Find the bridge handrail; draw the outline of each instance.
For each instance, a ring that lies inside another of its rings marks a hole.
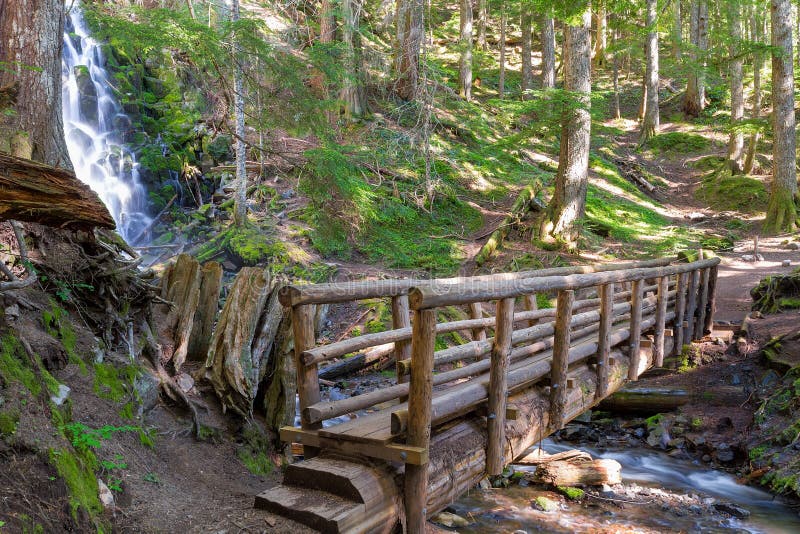
[[[495,282],[519,280],[533,277],[570,275],[664,266],[676,261],[678,257],[670,257],[619,263],[562,267],[506,273],[426,280],[422,279],[395,279],[339,282],[319,284],[293,285],[284,286],[279,293],[280,302],[285,306],[290,307],[306,304],[329,304],[376,298],[390,297],[408,294],[411,288],[423,288],[432,284],[438,286],[480,282],[490,283]]]
[[[452,305],[458,305],[517,297],[543,291],[575,290],[610,283],[635,281],[685,273],[717,266],[721,260],[716,257],[689,263],[650,268],[637,268],[625,270],[603,271],[585,274],[573,274],[562,276],[538,276],[515,280],[482,281],[468,280],[450,284],[438,284],[434,281],[424,286],[416,287],[409,290],[409,304],[414,311]]]

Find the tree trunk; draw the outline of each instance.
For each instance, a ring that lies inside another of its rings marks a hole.
[[[558,170],[555,182],[555,190],[548,209],[548,215],[541,236],[551,236],[573,242],[577,236],[577,229],[575,223],[584,215],[587,186],[591,120],[590,111],[590,94],[591,90],[590,71],[591,54],[590,37],[590,10],[583,12],[581,25],[575,26],[565,25],[565,50],[564,54],[565,90],[575,94],[579,105],[565,116],[562,128]]]
[[[742,27],[741,12],[741,5],[732,1],[729,5],[729,28],[731,40],[730,86],[731,96],[731,125],[732,129],[729,142],[728,161],[732,174],[742,174],[743,170],[744,146],[744,135],[739,128],[744,116],[743,73],[743,60],[741,52]]]
[[[790,0],[772,0],[771,5],[772,33],[772,70],[773,144],[773,177],[769,203],[763,229],[766,234],[793,230],[796,218],[795,197],[797,193],[795,134],[792,23],[792,10]]]
[[[643,146],[658,130],[660,121],[659,112],[659,95],[658,91],[659,81],[659,61],[657,23],[657,0],[647,0],[646,26],[648,31],[646,39],[646,66],[645,77],[646,99],[645,110],[641,127],[639,142],[639,146]]]
[[[501,24],[500,47],[500,57],[498,91],[498,95],[500,99],[504,99],[505,87],[506,53],[506,34],[507,18],[505,2],[502,2],[500,6],[501,12]]]
[[[532,61],[532,15],[529,5],[522,3],[521,8],[522,58],[521,73],[521,89],[523,101],[528,98],[526,92],[531,90],[533,84]]]
[[[542,46],[542,89],[549,89],[555,87],[555,37],[554,20],[552,16],[545,15],[542,20],[541,42]]]
[[[11,147],[18,139],[31,149],[17,155],[56,167],[72,169],[64,138],[63,129],[61,80],[64,1],[60,0],[0,0],[0,87],[17,87],[18,91],[12,106],[0,115],[0,151],[12,153]]]
[[[682,109],[689,117],[698,117],[705,107],[705,76],[704,72],[705,64],[705,54],[707,47],[707,0],[693,0],[690,22],[690,34],[692,46],[690,55],[691,67],[687,82],[687,87]]]
[[[613,91],[614,119],[621,119],[620,99],[619,82],[619,53],[616,47],[619,39],[618,38],[617,30],[614,30],[613,36],[614,42],[614,49],[612,55],[612,79]]]
[[[478,45],[483,51],[487,51],[487,27],[489,15],[488,4],[488,0],[478,0]]]
[[[472,45],[473,23],[472,0],[460,0],[460,44],[459,81],[459,94],[467,101],[471,100],[472,74]]]
[[[243,59],[235,31],[233,35],[234,65],[234,106],[236,141],[235,147],[237,188],[235,196],[234,223],[241,226],[247,223],[247,184],[246,161],[244,105],[244,84],[241,60]],[[235,24],[240,20],[239,0],[232,0],[231,20]]]
[[[413,100],[417,97],[419,80],[419,65],[421,45],[424,36],[423,19],[423,0],[407,0],[407,5],[404,11],[405,18],[403,36],[403,40],[400,47],[399,69],[395,86],[398,94],[402,99],[409,101]]]
[[[594,20],[595,33],[593,53],[593,67],[595,71],[599,69],[605,68],[606,64],[607,32],[607,18],[605,4],[604,0],[592,3],[596,8],[593,18]]]
[[[368,113],[367,99],[363,81],[363,72],[359,25],[361,6],[357,0],[343,0],[341,4],[342,16],[342,41],[345,47],[345,58],[346,74],[340,98],[344,103],[345,118],[352,119],[360,117]]]
[[[761,78],[761,74],[763,69],[764,55],[762,51],[754,51],[753,56],[753,108],[751,114],[752,118],[757,119],[761,116],[762,99]],[[751,135],[746,156],[743,170],[744,174],[751,174],[754,168],[755,158],[759,141],[760,132],[756,131]],[[766,18],[754,11],[751,15],[751,24],[752,40],[758,43],[762,42],[765,32],[764,25]]]
[[[673,56],[677,62],[681,60],[681,52],[683,36],[682,33],[682,17],[681,0],[674,0],[674,17],[673,40]]]

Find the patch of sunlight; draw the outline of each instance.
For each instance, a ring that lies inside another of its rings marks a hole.
[[[293,261],[297,263],[306,264],[310,263],[312,259],[311,255],[303,249],[297,245],[291,242],[284,242],[286,249],[287,256]]]
[[[604,178],[589,177],[589,183],[613,195],[618,196],[652,210],[660,215],[671,218],[675,214],[663,206],[641,198],[628,192],[617,186],[610,183]],[[604,173],[603,169],[597,169],[593,167],[592,170],[602,175]]]

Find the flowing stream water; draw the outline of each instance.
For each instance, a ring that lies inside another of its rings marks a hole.
[[[643,501],[668,494],[675,496],[679,504],[682,496],[695,494],[695,501],[734,503],[752,514],[746,519],[712,517],[692,505],[663,508],[626,503],[621,507],[597,505],[598,501],[587,500],[588,504],[566,503],[555,513],[541,512],[531,507],[531,501],[541,494],[553,495],[533,486],[513,486],[506,489],[476,490],[463,497],[452,506],[455,512],[474,521],[469,527],[457,529],[463,533],[509,533],[520,530],[530,533],[541,532],[737,532],[776,534],[800,533],[800,516],[776,497],[760,489],[740,484],[728,473],[694,465],[690,461],[677,459],[657,451],[637,449],[596,449],[580,446],[594,457],[614,459],[622,465],[623,484],[641,487],[643,496],[636,499]],[[548,439],[543,442],[543,449],[551,454],[574,448]],[[534,467],[514,466],[516,470],[535,471]],[[624,503],[623,499],[608,499]]]
[[[107,71],[105,58],[99,43],[90,37],[83,15],[76,2],[69,9],[63,36],[62,76],[63,118],[67,147],[77,177],[92,188],[106,205],[117,224],[117,229],[121,236],[130,242],[136,240],[152,221],[147,212],[147,193],[140,180],[139,167],[135,155],[123,142],[126,135],[132,134],[132,121],[125,113],[115,94]]]

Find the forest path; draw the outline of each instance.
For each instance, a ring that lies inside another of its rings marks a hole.
[[[755,217],[737,212],[720,212],[714,210],[695,197],[695,193],[705,172],[695,167],[693,163],[707,156],[725,156],[727,148],[725,137],[712,126],[702,128],[692,125],[692,133],[703,135],[713,141],[710,150],[700,153],[679,154],[673,153],[651,157],[648,153],[637,150],[639,126],[637,121],[626,120],[622,126],[627,132],[616,140],[618,154],[637,163],[649,172],[664,180],[667,185],[659,190],[655,196],[672,216],[676,224],[692,227],[710,233],[724,234],[728,229],[728,224],[734,220],[750,222],[741,238],[735,241],[733,250],[719,252],[722,261],[719,267],[715,320],[737,324],[742,322],[750,311],[752,302],[750,291],[762,279],[771,275],[789,273],[800,264],[800,251],[787,248],[786,243],[794,238],[791,234],[759,239],[758,251],[763,257],[764,261],[745,261],[742,256],[754,254],[754,239],[760,231],[761,215]],[[686,131],[686,123],[663,123],[659,133]],[[702,214],[703,218],[691,219],[692,214]],[[785,260],[791,260],[791,266],[782,265]]]

